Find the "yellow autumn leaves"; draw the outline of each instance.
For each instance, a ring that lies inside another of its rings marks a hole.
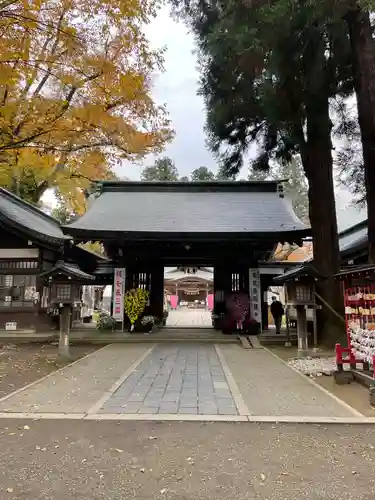
[[[113,166],[121,160],[136,160],[151,152],[158,152],[171,137],[170,124],[164,108],[156,105],[149,93],[153,74],[161,69],[162,53],[151,49],[143,31],[144,27],[155,15],[158,0],[41,0],[22,1],[0,0],[0,184],[36,203],[48,187],[56,187],[64,199],[70,201],[73,209],[79,211],[83,201],[82,189],[89,185],[91,179],[113,179]]]
[[[135,323],[146,307],[149,296],[149,292],[140,288],[136,288],[138,289],[133,289],[126,292],[124,300],[124,309],[130,321],[131,325]]]

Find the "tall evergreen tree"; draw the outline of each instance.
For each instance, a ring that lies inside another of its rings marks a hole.
[[[191,176],[191,180],[194,181],[210,181],[214,180],[215,176],[214,173],[204,166],[202,166],[192,171]]]
[[[236,180],[236,175],[230,174],[228,172],[226,168],[221,164],[219,167],[217,172],[215,178],[220,181],[231,180],[233,181]]]
[[[361,133],[363,157],[363,177],[365,185],[367,205],[369,262],[375,263],[375,143],[375,46],[373,36],[373,28],[371,24],[369,9],[374,6],[372,1],[346,0],[338,3],[346,11],[344,17],[348,25],[350,36],[353,63],[352,67],[357,103],[359,127]]]
[[[309,212],[308,189],[308,184],[299,155],[294,155],[290,161],[276,161],[270,162],[270,168],[266,171],[257,170],[253,168],[249,168],[248,180],[253,181],[280,180],[284,181],[283,188],[285,197],[291,201],[294,211],[301,220],[309,225]]]
[[[249,168],[248,179],[250,181],[264,181],[272,178],[269,172],[267,171],[258,170],[254,170],[252,167],[250,170]]]
[[[141,181],[177,181],[179,176],[178,175],[178,171],[173,160],[167,157],[164,157],[156,160],[153,166],[145,167],[141,174]]]
[[[291,200],[293,208],[295,212],[301,220],[307,224],[309,223],[309,212],[308,189],[308,183],[301,163],[299,157],[295,157],[289,162],[284,162],[279,164],[275,175],[280,179],[285,179],[284,188],[284,192],[286,197]]]
[[[314,241],[315,263],[323,277],[318,286],[319,292],[330,305],[342,312],[342,302],[339,289],[332,276],[339,270],[339,254],[333,182],[331,131],[332,125],[329,112],[329,100],[339,94],[346,95],[351,91],[349,38],[342,19],[331,21],[323,10],[310,3],[296,3],[291,11],[289,2],[282,0],[266,3],[213,2],[198,0],[190,2],[185,10],[195,31],[201,55],[202,91],[207,106],[207,127],[210,145],[216,154],[220,154],[228,174],[235,175],[241,167],[249,145],[255,141],[262,141],[263,149],[253,167],[263,171],[269,168],[270,159],[280,157],[288,162],[296,152],[300,153],[304,170],[309,183],[309,213]],[[341,325],[328,308],[323,308],[319,320],[319,330],[330,343],[334,343],[344,333]]]

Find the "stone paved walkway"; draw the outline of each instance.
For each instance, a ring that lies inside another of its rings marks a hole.
[[[167,319],[167,327],[196,327],[211,328],[212,326],[211,311],[204,309],[190,309],[183,307],[175,310],[171,309],[169,312],[169,315]]]
[[[100,413],[133,413],[154,414],[158,413],[167,414],[238,415],[237,409],[214,346],[210,345],[187,345],[165,346],[161,345],[156,347],[121,385],[105,403],[101,409]]]
[[[133,419],[136,415],[183,417],[190,418],[202,416],[246,420],[246,416],[275,417],[320,418],[359,417],[356,412],[315,385],[310,380],[296,372],[266,350],[245,350],[239,345],[225,344],[219,345],[193,343],[187,343],[151,345],[147,344],[112,344],[12,395],[0,401],[0,413],[72,414],[72,418],[108,418],[130,415]]]

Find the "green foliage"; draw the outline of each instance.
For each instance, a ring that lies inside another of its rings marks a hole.
[[[270,158],[281,158],[289,162],[295,153],[303,151],[307,106],[318,96],[330,98],[338,94],[347,95],[352,91],[349,42],[344,20],[331,17],[332,13],[325,3],[308,2],[303,4],[288,0],[279,0],[268,3],[254,2],[187,0],[174,0],[194,30],[200,52],[201,92],[206,104],[208,142],[211,149],[219,158],[228,177],[234,177],[240,170],[249,147],[256,141],[260,152],[253,164],[254,170],[268,171]]]
[[[270,171],[271,170],[265,171],[259,170],[255,170],[252,168],[253,169],[249,169],[249,173],[248,178],[249,181],[261,181],[270,180],[272,177]]]
[[[343,100],[339,100],[335,103],[334,110],[334,120],[337,124],[333,131],[335,136],[340,140],[335,156],[335,164],[337,172],[337,181],[352,192],[353,196],[353,204],[358,206],[363,209],[366,204],[366,196],[365,179],[361,138],[357,117],[357,113],[354,106]]]
[[[116,325],[116,320],[108,314],[102,311],[99,315],[98,322],[97,320],[96,328],[99,330],[109,330],[113,331],[115,329]]]
[[[52,209],[51,215],[56,219],[63,225],[69,224],[71,222],[77,217],[77,214],[71,210],[69,206],[61,199],[58,199],[58,203],[57,206]]]
[[[191,180],[194,181],[212,181],[216,178],[215,177],[214,173],[204,166],[202,166],[192,171],[191,176]]]
[[[188,176],[183,176],[179,178],[178,170],[173,160],[167,157],[163,157],[155,161],[155,165],[144,168],[141,175],[141,180],[144,181],[183,181],[181,182],[212,180],[216,179],[214,173],[204,166],[199,167],[192,171],[190,179]]]
[[[167,157],[164,157],[156,160],[154,165],[144,168],[141,174],[141,181],[178,181],[178,171],[173,160]]]
[[[291,201],[294,211],[300,219],[307,224],[309,224],[309,211],[308,188],[308,184],[300,158],[297,154],[292,158],[290,162],[280,161],[274,161],[270,162],[270,167],[268,171],[262,171],[251,169],[249,171],[248,180],[252,181],[283,180],[283,188],[285,197]]]
[[[236,174],[232,175],[228,174],[227,170],[223,164],[219,165],[218,171],[216,175],[216,180],[222,181],[229,180],[236,180]]]
[[[278,178],[286,181],[284,184],[284,194],[292,203],[293,208],[298,217],[307,224],[309,224],[309,211],[308,188],[308,183],[304,173],[302,165],[299,157],[293,157],[292,161],[288,163],[280,163],[277,172]]]

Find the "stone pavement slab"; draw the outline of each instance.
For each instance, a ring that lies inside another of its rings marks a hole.
[[[241,393],[243,399],[251,415],[268,416],[344,417],[352,417],[359,414],[319,388],[306,377],[297,373],[275,356],[264,349],[243,350],[239,345],[220,345],[220,349]]]
[[[0,400],[0,412],[9,411],[13,412],[62,413],[85,413],[103,396],[134,362],[150,349],[150,345],[140,344],[112,344],[96,351],[88,356],[48,376],[30,387],[26,388],[4,400]]]
[[[213,345],[170,344],[172,345],[158,345],[143,361],[102,406],[100,413],[184,414],[211,415],[238,415],[238,411],[218,356]]]

